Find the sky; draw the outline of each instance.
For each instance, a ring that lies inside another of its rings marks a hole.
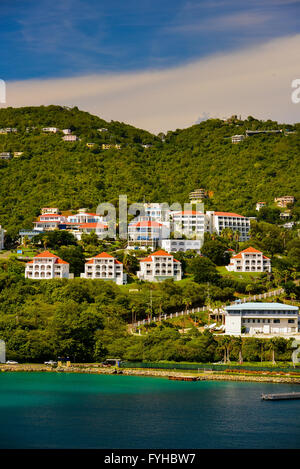
[[[284,122],[300,122],[300,105],[291,102],[291,82],[300,77],[300,0],[254,0],[247,2],[235,0],[78,0],[0,0],[0,42],[1,46],[0,78],[6,82],[6,103],[0,106],[18,106],[48,104],[76,106],[110,120],[119,120],[156,132],[186,127],[209,117],[225,118],[233,114],[250,115],[264,119],[270,118]]]

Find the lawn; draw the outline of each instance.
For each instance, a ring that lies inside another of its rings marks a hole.
[[[236,272],[228,271],[225,266],[220,266],[216,268],[222,276],[232,278],[236,280],[249,281],[257,279],[262,276],[262,272]]]

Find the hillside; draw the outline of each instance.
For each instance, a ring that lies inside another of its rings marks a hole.
[[[214,209],[236,211],[246,215],[255,215],[255,204],[257,200],[273,201],[274,197],[288,194],[300,199],[299,161],[300,157],[300,124],[289,126],[270,121],[264,122],[250,118],[244,121],[235,119],[225,122],[221,120],[209,120],[185,129],[167,133],[163,140],[143,130],[115,121],[108,122],[74,108],[70,109],[58,106],[0,109],[0,128],[13,127],[18,129],[18,133],[0,134],[0,152],[24,151],[23,156],[7,161],[0,161],[0,222],[12,236],[16,236],[20,228],[31,228],[33,219],[38,215],[42,206],[57,206],[64,210],[75,210],[81,207],[96,209],[98,203],[117,199],[120,194],[126,194],[131,201],[167,202],[188,202],[188,193],[199,186],[213,192],[213,197],[207,201],[207,209]],[[231,135],[245,133],[245,129],[288,129],[297,130],[296,134],[256,135],[236,145],[231,144]],[[54,126],[60,129],[69,128],[82,140],[74,143],[62,141],[62,134],[46,134],[41,132],[41,127]],[[102,143],[121,143],[121,149],[102,150]],[[94,148],[87,148],[86,143],[95,143]],[[96,130],[103,127],[109,129],[103,133]],[[150,144],[152,148],[145,148],[140,144]]]

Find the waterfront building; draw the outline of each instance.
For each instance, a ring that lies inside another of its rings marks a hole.
[[[237,303],[233,305],[225,307],[225,334],[230,335],[240,335],[242,332],[242,328],[244,328],[245,333],[253,335],[254,334],[270,334],[275,335],[294,334],[298,332],[299,308],[296,306],[278,303],[266,303],[250,302],[248,303]]]
[[[231,257],[230,264],[225,268],[229,271],[240,272],[271,272],[271,261],[269,257],[264,256],[262,252],[252,247],[246,249]]]
[[[201,247],[203,243],[202,244],[202,240],[198,239],[194,240],[188,239],[189,240],[183,239],[164,239],[159,242],[162,249],[168,252],[185,252],[189,250],[193,250],[200,254]]]
[[[181,280],[182,274],[181,263],[177,260],[172,255],[162,249],[151,254],[145,258],[140,261],[140,269],[137,273],[138,279],[154,282],[163,281],[167,279]]]
[[[26,264],[25,273],[25,278],[41,280],[57,278],[69,278],[69,263],[61,259],[57,256],[48,251],[44,251],[33,258],[34,259]]]
[[[240,236],[239,237],[239,241],[243,242],[249,240],[250,236],[250,218],[235,213],[225,212],[211,211],[207,211],[206,214],[209,219],[209,230],[211,233],[216,232],[219,236],[224,228],[228,228],[234,231],[238,231]]]
[[[90,279],[109,280],[114,281],[116,284],[121,285],[126,284],[126,275],[123,271],[123,264],[115,258],[106,252],[103,252],[92,258],[88,259],[85,265],[85,272],[81,274],[82,278]]]

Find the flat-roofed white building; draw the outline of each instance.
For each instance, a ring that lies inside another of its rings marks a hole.
[[[53,214],[58,214],[60,213],[59,208],[55,207],[45,207],[41,209],[41,213],[42,215]]]
[[[155,242],[161,239],[169,238],[170,234],[170,230],[169,227],[160,222],[149,220],[142,220],[138,221],[134,220],[128,224],[128,240],[134,243],[137,242],[137,245],[141,245],[144,241],[147,245],[147,242]]]
[[[266,206],[266,202],[262,201],[264,202],[257,202],[256,205],[256,209],[258,212],[261,208]]]
[[[79,211],[77,214],[71,215],[67,217],[67,221],[70,223],[94,223],[101,222],[105,219],[102,215],[98,215],[95,213],[91,213],[84,211]]]
[[[203,243],[202,240],[198,239],[194,240],[178,239],[163,239],[160,243],[162,249],[168,252],[185,252],[189,250],[193,250],[200,254],[201,247]]]
[[[3,250],[4,248],[4,232],[5,234],[4,228],[3,230],[1,224],[0,227],[0,250]]]
[[[270,258],[266,257],[262,252],[252,247],[250,247],[232,256],[230,260],[230,264],[226,266],[227,271],[242,272],[271,272],[271,262]]]
[[[170,218],[170,211],[169,207],[162,203],[144,203],[143,206],[144,206],[145,214],[146,217],[149,217],[149,220],[152,220],[162,222],[169,222]]]
[[[137,273],[138,278],[142,280],[154,282],[163,281],[167,279],[181,280],[182,274],[181,263],[177,260],[170,254],[162,249],[151,254],[147,257],[140,261],[140,269]]]
[[[69,134],[70,135],[65,135],[61,138],[66,142],[74,142],[79,140],[78,136]]]
[[[43,130],[41,131],[51,133],[55,133],[59,132],[59,129],[55,127],[46,127],[41,129]]]
[[[45,214],[41,215],[38,218],[34,223],[33,221],[34,229],[34,230],[43,231],[51,231],[55,229],[59,229],[59,225],[62,225],[66,223],[67,219],[62,215],[49,213],[50,214]]]
[[[250,218],[244,216],[239,214],[229,212],[207,211],[206,214],[209,218],[209,230],[211,233],[216,232],[219,236],[224,228],[228,228],[234,231],[238,231],[240,235],[239,240],[241,242],[249,240],[250,236]]]
[[[205,214],[198,211],[192,210],[187,210],[183,211],[175,211],[171,212],[171,217],[173,221],[173,231],[182,235],[193,237],[191,236],[199,237],[203,237],[205,231],[208,231],[209,225],[207,218]]]
[[[109,280],[114,281],[116,284],[121,285],[126,284],[126,275],[123,271],[123,264],[112,256],[105,252],[103,252],[94,257],[89,259],[85,265],[85,272],[81,274],[82,278],[90,279]]]
[[[243,141],[245,139],[245,135],[233,135],[231,138],[232,143],[239,143]]]
[[[12,156],[11,152],[1,152],[0,155],[0,159],[7,160],[12,158]]]
[[[72,130],[70,129],[63,129],[62,131],[64,135],[70,135],[72,132]]]
[[[28,278],[38,280],[43,280],[57,278],[69,278],[69,263],[61,259],[57,256],[48,251],[44,251],[33,258],[34,259],[26,264],[25,273],[25,278]]]
[[[273,335],[296,334],[298,331],[298,327],[299,311],[298,307],[279,303],[268,303],[251,302],[247,303],[237,303],[237,304],[225,307],[225,334],[230,335],[241,335],[243,326],[245,329],[245,333],[253,335],[256,334],[269,334]]]

